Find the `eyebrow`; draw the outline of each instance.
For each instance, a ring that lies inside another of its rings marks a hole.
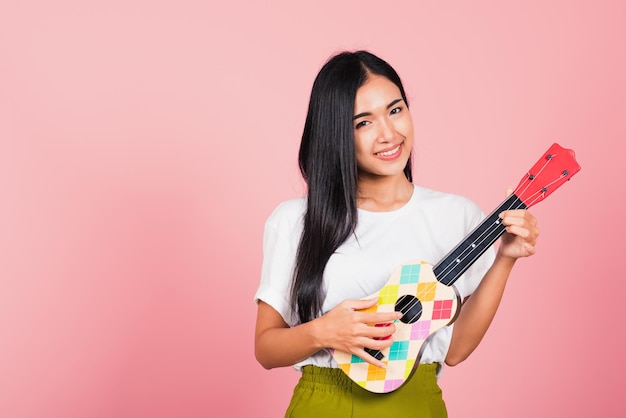
[[[365,112],[357,114],[353,118],[353,120],[359,119],[359,118],[372,115],[371,114],[371,112]],[[404,100],[400,98],[394,100],[386,106],[386,109],[388,109],[392,107],[399,102],[403,101]]]

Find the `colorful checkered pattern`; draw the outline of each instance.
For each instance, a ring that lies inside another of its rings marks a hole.
[[[417,261],[402,265],[395,271],[385,286],[377,293],[368,297],[367,299],[378,297],[379,303],[366,311],[375,312],[391,312],[395,310],[395,303],[401,296],[410,295],[417,297],[422,305],[422,313],[417,322],[406,324],[400,321],[396,321],[396,331],[393,335],[393,344],[387,349],[381,351],[384,356],[382,360],[386,365],[386,369],[373,366],[356,356],[338,351],[333,351],[333,356],[341,369],[354,381],[362,387],[372,392],[385,393],[395,390],[406,381],[419,359],[424,342],[437,330],[449,324],[454,318],[458,310],[458,297],[454,287],[441,284],[436,279],[432,271],[432,266],[424,262]]]

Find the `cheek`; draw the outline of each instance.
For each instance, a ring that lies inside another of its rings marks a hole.
[[[355,153],[356,161],[358,166],[362,166],[367,156],[367,155],[363,149],[358,146],[357,145],[355,149]]]
[[[364,154],[368,152],[368,147],[370,143],[370,141],[368,141],[367,135],[360,131],[356,131],[354,135],[355,140],[354,145],[355,143],[355,152],[357,156],[361,154]]]
[[[360,138],[356,137],[355,140],[355,154],[357,166],[360,168],[362,168],[367,165],[368,158],[370,154],[369,148],[367,146],[367,142],[362,139],[364,138]]]
[[[404,138],[405,152],[410,155],[413,147],[414,137],[414,133],[412,121],[409,117],[409,119],[403,121],[397,125],[397,132]]]
[[[412,138],[413,136],[413,125],[412,120],[409,116],[400,122],[399,130],[406,136]]]

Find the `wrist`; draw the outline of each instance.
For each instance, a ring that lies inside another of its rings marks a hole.
[[[308,333],[311,337],[311,343],[313,344],[313,348],[320,350],[328,347],[325,338],[326,333],[323,330],[323,317],[319,317],[314,319],[303,325],[309,327]]]
[[[493,265],[496,266],[496,265],[501,268],[506,268],[510,270],[512,269],[514,265],[517,260],[517,258],[509,256],[504,254],[500,251],[498,251],[495,258]]]

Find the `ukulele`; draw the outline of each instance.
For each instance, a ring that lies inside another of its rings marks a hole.
[[[434,267],[423,261],[410,261],[396,268],[383,288],[364,299],[378,298],[378,304],[362,312],[400,312],[404,315],[396,322],[396,331],[393,335],[393,345],[383,350],[364,349],[371,355],[386,364],[386,368],[377,367],[352,354],[336,350],[331,350],[334,359],[348,377],[366,390],[377,393],[388,393],[400,387],[408,378],[418,364],[424,344],[434,332],[454,322],[460,310],[460,297],[453,284],[506,230],[498,215],[504,210],[525,209],[543,200],[580,170],[573,150],[565,149],[555,143],[550,147],[521,180],[514,192],[487,217]]]

